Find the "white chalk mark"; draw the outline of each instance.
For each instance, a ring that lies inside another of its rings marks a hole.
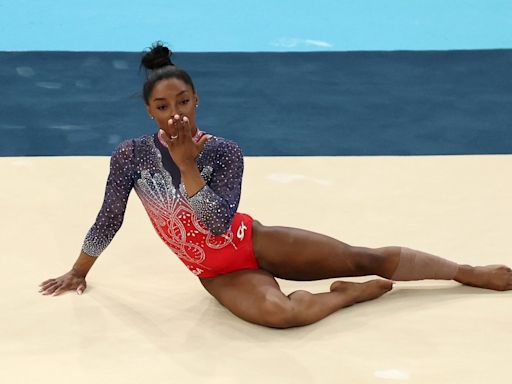
[[[0,124],[0,129],[13,129],[11,130],[25,129],[26,127],[25,125],[9,124]]]
[[[79,88],[91,88],[91,84],[90,80],[84,79],[86,80],[76,80],[75,82],[75,86]]]
[[[307,39],[305,41],[304,39],[304,44],[309,45],[315,46],[323,48],[331,48],[333,45],[327,42],[319,40],[315,40]]]
[[[295,181],[304,180],[306,177],[303,175],[296,174],[278,173],[273,173],[266,177],[270,180],[283,183],[290,183]]]
[[[308,178],[307,179],[312,181],[318,184],[325,186],[329,186],[333,184],[332,181],[322,179]]]
[[[71,131],[88,129],[88,127],[84,126],[75,125],[69,124],[57,124],[53,125],[50,125],[49,128],[53,129],[57,129],[67,131]]]
[[[374,376],[378,378],[390,380],[409,380],[410,376],[409,373],[405,372],[395,369],[390,369],[388,370],[374,371]]]
[[[333,44],[325,41],[312,39],[306,39],[287,37],[282,37],[272,42],[271,45],[282,48],[288,49],[293,48],[297,48],[303,46],[311,46],[319,48],[332,48]]]
[[[115,69],[121,70],[125,70],[129,68],[129,65],[127,61],[123,60],[114,60],[113,59],[112,64]]]
[[[35,84],[39,87],[49,89],[58,89],[62,88],[62,83],[54,82],[38,82]]]
[[[271,45],[278,47],[285,48],[292,48],[297,47],[300,43],[300,39],[283,37],[278,39],[271,43]]]
[[[17,67],[16,70],[19,76],[28,78],[34,76],[35,72],[34,71],[31,67],[25,66],[19,66],[21,67]]]

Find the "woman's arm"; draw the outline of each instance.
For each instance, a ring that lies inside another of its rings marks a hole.
[[[114,150],[110,162],[110,171],[107,182],[103,204],[95,222],[86,235],[81,252],[70,271],[59,277],[46,280],[40,284],[40,292],[44,295],[58,295],[69,290],[75,290],[79,294],[83,293],[87,286],[85,278],[100,253],[107,247],[122,224],[129,194],[133,186],[133,141],[125,141]]]
[[[82,249],[88,255],[97,257],[105,250],[112,240],[122,224],[129,195],[134,185],[134,177],[133,173],[134,169],[133,161],[134,155],[134,144],[133,140],[126,140],[119,145],[114,151],[111,157],[110,164],[110,171],[106,185],[103,203],[94,223],[86,234],[83,244]]]
[[[237,144],[228,140],[213,138],[211,145],[215,148],[207,148],[214,151],[212,154],[206,155],[208,164],[205,166],[201,175],[204,182],[203,187],[193,194],[190,193],[186,180],[182,178],[181,192],[186,197],[199,218],[214,235],[222,235],[230,228],[232,220],[239,205],[244,165],[242,152]],[[196,172],[199,172],[196,166]]]
[[[209,139],[205,134],[197,143],[192,139],[191,129],[188,118],[181,119],[177,114],[169,123],[177,135],[172,139],[171,129],[162,132],[162,137],[168,147],[170,155],[180,170],[181,178],[180,192],[188,200],[198,217],[213,235],[222,235],[228,230],[239,204],[243,169],[243,157],[239,146],[233,142],[215,138]],[[207,145],[208,145],[208,154],[202,154],[207,164],[200,173],[197,166],[196,160]]]
[[[83,293],[87,286],[85,278],[94,263],[97,259],[97,257],[90,256],[82,251],[70,271],[59,277],[55,278],[49,279],[40,284],[40,288],[39,292],[45,295],[51,295],[56,296],[64,292],[71,290],[75,290],[79,294]]]
[[[79,256],[75,262],[71,270],[76,276],[85,278],[91,268],[97,259],[97,257],[91,256],[87,254],[83,251],[81,251]]]

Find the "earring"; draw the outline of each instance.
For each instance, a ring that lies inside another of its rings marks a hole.
[[[199,105],[197,104],[196,103],[195,108],[198,108]]]
[[[152,120],[154,120],[154,117],[151,115],[149,115],[149,118]]]

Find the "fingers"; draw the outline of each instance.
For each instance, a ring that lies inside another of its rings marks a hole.
[[[44,295],[50,295],[55,293],[55,291],[56,291],[63,286],[63,283],[59,281],[55,280],[54,280],[41,288],[39,292],[43,294]]]
[[[170,139],[176,142],[183,142],[191,138],[191,131],[190,122],[188,117],[183,115],[183,117],[177,114],[167,121],[170,128],[170,134],[168,134]]]
[[[177,140],[181,143],[183,143],[186,139],[187,141],[189,140],[188,136],[190,136],[189,131],[187,128],[188,124],[186,124],[182,121],[184,120],[180,120],[178,125],[177,123],[178,135],[178,136]]]
[[[53,279],[50,279],[46,280],[39,285],[40,287],[44,287],[43,286],[48,284],[51,282],[55,281],[56,280],[52,278]]]
[[[53,296],[57,296],[64,292],[68,290],[69,289],[64,288],[64,286],[62,285],[56,289],[52,295]]]
[[[62,279],[51,279],[44,282],[44,284],[41,284],[39,292],[43,295],[51,295],[56,296],[61,294],[69,290],[73,290],[76,285],[76,293],[80,295],[85,291],[87,285],[85,280],[79,281],[71,281],[66,279]]]
[[[168,122],[168,130],[165,132],[168,134],[169,138],[175,139],[178,134],[177,124],[179,121],[179,115],[175,115],[169,119]]]
[[[175,127],[175,129],[177,129],[176,127],[180,124],[181,124],[183,120],[179,117],[181,116],[177,114],[173,116],[168,120],[168,123],[169,127]]]
[[[202,151],[204,146],[208,140],[208,136],[207,135],[203,135],[200,140],[199,140],[197,144],[199,148],[199,151]]]
[[[172,141],[169,137],[169,136],[165,131],[161,130],[160,129],[160,133],[162,138],[168,147],[169,146],[170,146]]]
[[[45,291],[50,288],[56,284],[57,284],[57,281],[54,279],[50,279],[40,284],[40,288],[39,292],[41,292]]]
[[[86,283],[84,283],[86,282],[82,283],[78,286],[76,291],[78,295],[81,295],[84,291],[86,288]]]
[[[191,128],[189,120],[187,116],[183,116],[182,123],[182,125],[185,136],[186,139],[192,138],[191,132]]]

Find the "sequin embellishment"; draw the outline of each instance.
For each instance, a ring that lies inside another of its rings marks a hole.
[[[208,249],[217,250],[229,246],[236,249],[231,224],[239,203],[243,170],[243,159],[239,146],[233,142],[213,136],[209,137],[196,161],[199,170],[206,183],[204,187],[192,197],[188,197],[185,187],[178,179],[174,185],[171,174],[180,176],[177,166],[171,164],[171,169],[164,168],[160,151],[155,145],[153,136],[143,136],[136,139],[127,140],[120,144],[112,154],[108,179],[103,204],[95,222],[86,235],[82,250],[92,256],[99,256],[111,241],[122,223],[129,194],[134,187],[158,235],[182,260],[192,272],[198,275],[207,267],[203,264],[208,256]]]

